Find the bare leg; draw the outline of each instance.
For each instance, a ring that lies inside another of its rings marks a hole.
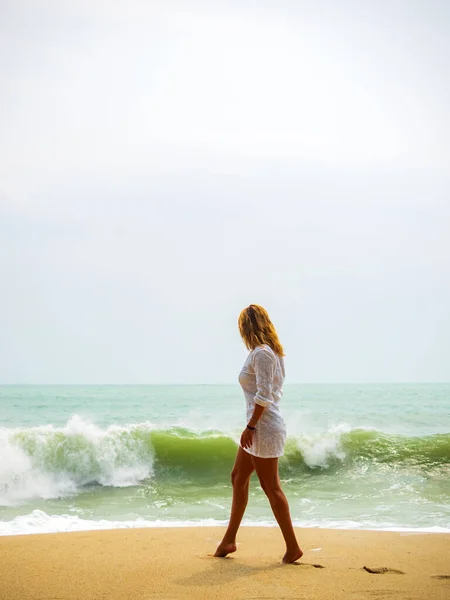
[[[231,553],[236,551],[236,536],[248,502],[249,484],[250,477],[254,469],[252,457],[239,446],[231,477],[233,488],[233,496],[230,520],[225,534],[214,555],[217,557],[224,557]]]
[[[278,471],[278,458],[263,458],[251,456],[253,463],[262,487],[268,498],[275,517],[279,525],[286,543],[286,553],[283,558],[283,562],[288,563],[294,562],[303,556],[303,552],[299,546],[296,538],[291,519],[288,502],[281,487]]]

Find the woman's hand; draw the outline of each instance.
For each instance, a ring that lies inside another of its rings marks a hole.
[[[241,436],[240,442],[240,446],[245,449],[252,447],[255,430],[251,430],[247,428],[245,428]]]

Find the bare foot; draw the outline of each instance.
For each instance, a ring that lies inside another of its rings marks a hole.
[[[294,563],[294,562],[298,560],[303,556],[303,551],[299,548],[301,547],[297,547],[297,548],[291,551],[287,551],[283,558],[282,562],[286,564]]]
[[[235,543],[227,543],[221,542],[218,547],[214,555],[214,557],[221,557],[221,558],[225,557],[229,554],[234,552],[238,549],[237,548]]]

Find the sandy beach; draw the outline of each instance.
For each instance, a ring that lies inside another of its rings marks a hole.
[[[340,530],[304,529],[297,532],[305,553],[299,565],[282,565],[283,542],[278,528],[241,528],[237,552],[227,559],[217,559],[210,556],[224,530],[222,528],[158,528],[99,531],[0,537],[0,600],[92,600],[96,599],[123,600],[193,598],[254,600],[263,598],[328,599],[398,598],[412,600],[448,600],[450,596],[450,535]],[[365,568],[376,570],[384,567],[389,570],[379,573],[370,573]]]

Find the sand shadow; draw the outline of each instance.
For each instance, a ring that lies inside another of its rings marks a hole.
[[[200,572],[176,580],[177,584],[189,586],[221,586],[235,580],[240,577],[245,577],[249,575],[263,571],[274,571],[284,567],[282,564],[269,566],[252,566],[240,563],[230,557],[222,558],[216,558],[207,556],[208,563],[208,567]]]
[[[245,577],[262,571],[266,572],[295,567],[298,568],[319,569],[324,568],[322,565],[309,563],[298,562],[291,564],[275,563],[277,564],[255,566],[244,564],[232,557],[220,558],[216,558],[212,556],[206,556],[202,559],[208,561],[208,567],[200,572],[176,580],[177,584],[189,586],[222,586],[241,577]]]

